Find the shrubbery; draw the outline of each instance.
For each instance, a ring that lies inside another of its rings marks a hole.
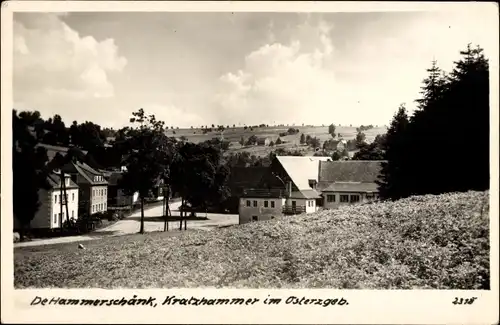
[[[400,201],[349,206],[335,210],[324,210],[314,214],[292,217],[284,217],[211,231],[192,231],[173,237],[166,233],[150,234],[133,239],[109,238],[94,242],[84,251],[49,248],[28,248],[28,254],[23,254],[23,247],[15,250],[15,287],[99,287],[103,288],[132,287],[150,288],[215,286],[220,287],[388,289],[489,289],[489,192],[469,192],[431,196],[411,197]],[[121,270],[120,277],[116,277],[116,270]],[[31,252],[38,249],[37,254]]]

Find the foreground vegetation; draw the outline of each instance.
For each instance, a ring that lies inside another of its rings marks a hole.
[[[178,287],[240,287],[382,289],[407,289],[424,288],[447,289],[489,289],[489,195],[487,191],[412,197],[393,202],[377,203],[322,211],[315,214],[281,218],[206,232],[200,231],[157,233],[109,238],[88,243],[85,250],[78,249],[76,244],[18,248],[14,252],[15,284],[16,288],[37,287],[161,288]]]

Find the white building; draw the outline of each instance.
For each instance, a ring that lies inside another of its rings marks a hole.
[[[39,190],[39,196],[40,206],[33,220],[31,221],[30,226],[33,229],[51,229],[60,228],[62,223],[72,218],[77,220],[78,218],[79,186],[70,179],[70,175],[65,174],[66,198],[68,209],[64,204],[64,196],[62,196],[60,174],[57,172],[53,172],[46,178],[51,189],[47,190],[43,189]],[[15,218],[15,228],[21,227],[19,223]]]
[[[290,215],[316,212],[318,208],[318,203],[321,199],[321,193],[316,190],[316,185],[318,182],[318,173],[320,161],[330,161],[330,157],[277,156],[269,168],[268,172],[264,173],[257,189],[246,189],[240,199],[239,209],[240,223],[241,224],[253,221],[267,220],[279,215]]]

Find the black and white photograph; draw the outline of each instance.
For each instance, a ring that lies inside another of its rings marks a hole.
[[[249,10],[210,10],[209,2],[193,5],[191,10],[121,10],[116,9],[55,10],[42,10],[11,11],[10,50],[9,72],[11,80],[11,101],[2,104],[2,238],[14,246],[2,247],[2,266],[6,247],[12,252],[13,290],[92,289],[207,289],[330,289],[338,292],[467,290],[462,296],[450,295],[445,306],[481,304],[480,294],[499,290],[491,252],[498,252],[498,228],[498,180],[498,153],[490,148],[498,144],[498,99],[492,103],[492,92],[498,98],[498,53],[498,6],[467,3],[416,10],[374,10],[364,10],[360,3],[351,10],[311,10]],[[233,299],[197,300],[186,293],[187,304],[244,305]],[[39,293],[28,298],[26,309],[43,301]],[[182,305],[182,294],[169,291],[172,298]],[[157,297],[158,307],[169,299]],[[347,297],[344,304],[355,305]]]

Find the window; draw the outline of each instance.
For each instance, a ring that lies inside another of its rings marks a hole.
[[[92,192],[92,196],[95,196],[95,190],[93,188]]]
[[[336,199],[335,195],[329,195],[331,194],[327,195],[327,202],[335,202],[335,197]]]
[[[246,202],[246,206],[249,207],[251,206],[251,204],[250,200],[247,200]]]
[[[70,185],[70,181],[69,183],[70,179],[69,178],[65,178],[65,185],[68,186]]]
[[[54,196],[55,202],[53,203],[57,204],[57,195]]]
[[[275,208],[275,202],[273,201],[269,202],[271,203],[271,208]],[[274,218],[274,217],[273,216],[273,218]]]
[[[57,213],[55,213],[54,216],[54,224],[58,223],[57,222]]]
[[[95,212],[95,207],[96,206],[92,205],[92,212]]]
[[[267,208],[268,208],[268,201],[266,201],[268,200],[264,201],[264,207]]]
[[[257,202],[255,199],[253,202],[253,207],[257,207]]]
[[[340,202],[343,203],[349,202],[349,195],[340,195]]]
[[[104,195],[107,195],[107,189],[104,189]]]
[[[258,216],[252,216],[252,221],[258,221]]]
[[[360,196],[358,195],[351,195],[350,197],[350,201],[351,203],[355,203],[360,201]]]
[[[72,218],[74,218],[74,210],[72,210]]]
[[[72,200],[73,202],[75,198],[75,194],[73,193],[72,193]]]
[[[106,205],[108,204],[104,203],[104,210],[108,209],[107,208]]]
[[[370,194],[367,194],[366,197],[367,201],[368,199],[369,201],[374,199],[374,195]]]

